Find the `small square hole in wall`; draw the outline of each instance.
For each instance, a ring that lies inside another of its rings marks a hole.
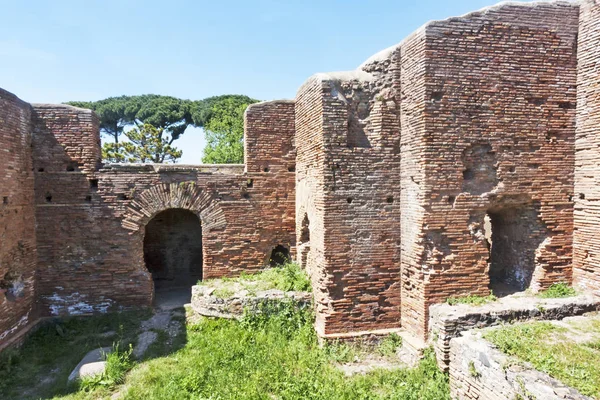
[[[291,165],[287,167],[289,173],[290,172],[295,172],[296,170],[296,169],[295,165]]]
[[[386,199],[387,203],[391,204],[392,202],[393,204],[394,200],[393,196],[388,196]]]
[[[247,181],[247,185],[245,185],[249,188],[252,188],[253,186],[253,179],[248,179]]]
[[[117,195],[117,200],[127,200],[129,199],[127,195],[122,193]]]
[[[8,196],[4,196],[3,199],[2,203],[5,205],[7,205],[9,203],[9,199]]]
[[[242,197],[245,199],[249,199],[250,197],[249,193],[245,191],[242,192]]]
[[[52,195],[50,193],[46,193],[45,198],[46,202],[48,203],[52,202]]]
[[[40,167],[39,169],[38,167],[38,172],[43,172],[46,170],[44,168]]]
[[[97,189],[98,187],[98,179],[90,179],[90,188],[93,189]]]
[[[87,202],[91,202],[92,199],[91,195],[87,195],[85,198],[86,203]]]
[[[263,168],[263,172],[269,172],[270,170],[268,166],[266,166]]]
[[[66,169],[67,172],[75,172],[77,169],[77,164],[72,162],[70,163],[68,163]]]

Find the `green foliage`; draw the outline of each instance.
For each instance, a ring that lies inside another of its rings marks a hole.
[[[77,101],[66,103],[74,106],[93,110],[99,115],[101,132],[112,139],[113,147],[111,151],[119,153],[120,148],[119,144],[121,135],[127,133],[125,128],[133,126],[140,128],[145,124],[149,124],[164,132],[168,144],[170,145],[181,136],[190,125],[204,128],[207,136],[207,148],[204,155],[207,163],[243,163],[243,114],[247,105],[254,103],[258,100],[241,95],[226,95],[207,98],[203,100],[193,101],[167,96],[148,94],[146,95],[112,97],[94,102],[85,102]],[[107,161],[114,162],[110,157]]]
[[[169,356],[149,361],[131,371],[121,392],[123,397],[129,399],[309,399],[378,399],[439,400],[450,399],[448,387],[447,376],[438,370],[433,351],[427,350],[424,358],[415,369],[377,370],[368,374],[348,377],[333,365],[328,347],[319,347],[313,328],[313,316],[310,308],[297,309],[290,302],[278,305],[268,304],[264,313],[249,316],[241,322],[218,319],[204,319],[187,329],[188,344],[178,352]]]
[[[471,360],[468,365],[469,367],[469,373],[471,377],[475,378],[479,378],[481,375],[477,370],[475,367],[474,362]]]
[[[459,297],[452,297],[448,298],[446,302],[450,305],[465,304],[474,306],[478,306],[486,304],[490,302],[493,302],[497,300],[497,296],[491,294],[487,296],[470,295]]]
[[[197,282],[200,285],[219,287],[212,293],[217,297],[226,298],[234,294],[233,283],[239,283],[245,289],[252,293],[272,289],[276,289],[284,291],[311,291],[311,285],[310,279],[297,263],[291,262],[282,265],[264,270],[255,274],[250,274],[242,273],[238,278],[227,278]]]
[[[378,399],[443,400],[450,399],[447,376],[438,369],[433,351],[429,348],[416,368],[391,370],[379,369],[364,375],[348,376],[334,366],[334,361],[349,357],[353,350],[346,344],[341,344],[332,351],[333,346],[319,347],[314,328],[314,316],[311,307],[299,308],[295,303],[264,303],[261,314],[246,315],[242,321],[202,318],[198,323],[188,326],[184,337],[187,343],[178,350],[160,358],[146,360],[136,365],[125,375],[130,366],[128,352],[116,351],[105,376],[106,384],[86,384],[85,389],[70,393],[65,397],[71,399],[85,399],[110,398],[118,390],[120,398],[133,399],[309,399]],[[16,363],[17,368],[5,375],[0,376],[2,398],[13,399],[26,397],[59,399],[68,392],[64,387],[69,372],[89,348],[96,348],[98,343],[90,339],[94,328],[99,332],[115,326],[114,317],[87,318],[84,330],[71,322],[63,323],[65,337],[61,336],[54,327],[34,334],[35,342],[28,341],[23,348],[23,360]],[[62,389],[48,390],[23,397],[24,387],[42,376],[47,376],[58,364],[61,371],[58,379]],[[131,336],[136,334],[140,319],[125,315],[124,334]],[[43,370],[27,370],[39,362],[41,356],[49,359]]]
[[[251,99],[247,99],[229,97],[218,100],[212,103],[203,126],[206,134],[206,143],[202,163],[213,164],[227,163],[234,164],[238,164],[243,163],[244,154],[243,137],[244,130],[243,115]]]
[[[91,391],[100,388],[112,388],[115,386],[123,383],[127,372],[133,367],[134,363],[131,357],[133,349],[130,343],[128,351],[121,351],[119,343],[113,344],[113,351],[105,355],[106,363],[105,371],[101,374],[85,377],[79,382],[80,390],[87,391]]]
[[[544,298],[563,298],[575,296],[577,294],[574,288],[573,288],[566,283],[556,283],[551,285],[548,289],[540,292],[537,296]]]
[[[549,322],[536,322],[503,327],[485,333],[484,338],[490,341],[506,354],[517,357],[522,360],[530,363],[537,369],[550,375],[566,384],[576,388],[585,395],[596,397],[600,396],[600,356],[600,352],[594,348],[594,343],[582,344],[567,339],[563,334],[568,329],[557,326]],[[597,326],[590,329],[596,329],[594,333],[600,333]]]
[[[177,149],[170,144],[172,141],[166,134],[164,128],[157,128],[150,124],[146,123],[139,127],[132,128],[124,133],[129,140],[126,142],[111,143],[113,142],[104,143],[102,150],[104,160],[108,162],[128,162],[132,163],[139,162],[151,162],[155,163],[174,162],[182,156],[182,151]]]
[[[395,333],[392,333],[383,338],[381,342],[377,348],[377,352],[383,356],[389,357],[396,355],[397,349],[401,347],[403,343],[402,337]]]
[[[192,122],[191,111],[193,102],[168,96],[151,95],[127,96],[113,97],[94,102],[72,102],[66,103],[74,106],[93,110],[99,116],[101,131],[114,139],[114,143],[118,143],[120,135],[124,132],[124,128],[131,125],[140,126],[144,124],[150,124],[164,131],[171,138],[169,144],[178,138]]]
[[[143,312],[127,312],[91,317],[68,318],[58,323],[46,323],[30,335],[22,347],[9,349],[0,353],[0,399],[49,398],[68,393],[76,388],[71,387],[67,382],[68,375],[86,353],[96,348],[111,346],[115,340],[114,336],[101,335],[103,333],[112,331],[119,335],[121,343],[130,343],[135,340],[140,323],[151,315],[147,310]],[[39,383],[42,377],[55,379]],[[32,389],[33,383],[38,383],[36,387]]]

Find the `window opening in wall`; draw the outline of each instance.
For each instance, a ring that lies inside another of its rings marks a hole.
[[[184,305],[191,297],[191,287],[202,279],[203,258],[202,235],[202,229],[200,220],[197,215],[188,210],[180,209],[168,209],[158,214],[146,225],[143,246],[145,264],[154,281],[156,296],[156,301],[174,296],[182,300]]]
[[[50,193],[46,193],[45,198],[46,202],[50,203],[51,201],[52,203],[52,195]]]
[[[98,187],[98,183],[99,183],[98,179],[90,179],[90,188],[93,189],[97,189]]]
[[[8,196],[4,196],[3,199],[3,204],[6,205],[9,203],[9,199]]]
[[[300,243],[305,243],[310,241],[310,231],[308,215],[304,213],[304,215],[301,226]]]
[[[290,252],[288,248],[282,245],[277,245],[272,251],[269,260],[269,265],[272,267],[283,265],[291,261]]]
[[[484,235],[489,247],[489,267],[490,289],[499,297],[526,290],[530,285],[536,265],[535,254],[538,247],[547,236],[548,232],[544,225],[537,219],[537,213],[533,207],[525,205],[521,207],[513,207],[493,210],[488,212],[484,220]]]
[[[300,236],[298,245],[297,249],[298,253],[298,260],[302,268],[306,269],[307,265],[308,258],[310,251],[310,225],[307,213],[305,213],[302,220],[301,227]],[[349,199],[351,203],[352,198],[349,198]]]

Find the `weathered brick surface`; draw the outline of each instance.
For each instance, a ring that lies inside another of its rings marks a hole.
[[[574,144],[576,89],[576,46],[578,23],[578,6],[571,3],[508,4],[494,7],[459,18],[430,23],[424,30],[426,52],[422,117],[424,128],[420,133],[421,148],[419,166],[423,170],[417,197],[423,211],[419,233],[413,236],[412,255],[405,255],[403,267],[414,271],[413,278],[423,281],[424,311],[418,316],[420,325],[428,319],[428,305],[444,301],[447,297],[469,294],[487,295],[492,265],[516,253],[509,264],[520,266],[512,273],[519,289],[545,287],[554,282],[571,280],[572,235],[573,225]],[[491,218],[492,249],[490,253],[484,218],[487,213]]]
[[[429,306],[452,296],[489,293],[490,287],[502,291],[545,288],[553,282],[565,281],[600,290],[600,246],[598,200],[600,99],[598,83],[600,34],[599,2],[586,0],[581,4],[569,2],[506,3],[456,18],[428,23],[401,43],[374,56],[354,71],[314,75],[300,88],[295,101],[264,102],[250,106],[246,112],[245,165],[200,166],[154,165],[101,165],[97,117],[88,111],[67,106],[26,104],[2,91],[0,143],[8,158],[0,163],[0,189],[9,204],[0,204],[0,230],[9,239],[0,241],[1,273],[12,259],[33,290],[33,266],[37,256],[37,290],[42,312],[54,314],[103,311],[109,308],[151,304],[154,284],[144,262],[144,232],[150,220],[166,209],[181,208],[193,212],[201,220],[203,277],[210,278],[257,270],[267,263],[274,246],[283,245],[307,268],[313,281],[318,333],[328,336],[401,327],[421,338],[426,336]],[[0,329],[12,329],[29,310],[33,294],[17,305],[0,302]],[[10,255],[20,240],[28,247],[21,258]]]
[[[575,219],[573,271],[575,284],[600,294],[600,50],[600,5],[599,1],[585,0],[581,4],[578,51],[578,76],[576,150],[575,189]]]
[[[300,255],[306,245],[302,239],[303,220],[308,217],[310,232],[310,250],[305,255],[317,291],[316,296],[318,315],[317,327],[320,333],[326,335],[365,330],[399,328],[400,290],[399,283],[400,239],[400,192],[398,184],[400,168],[399,127],[397,117],[398,100],[394,90],[394,57],[366,64],[361,71],[335,74],[318,74],[303,86],[298,94],[296,116],[298,152],[297,207],[296,223]]]
[[[36,107],[34,154],[39,254],[39,293],[43,311],[51,314],[100,312],[117,306],[124,307],[151,304],[154,284],[144,262],[144,236],[146,224],[159,213],[170,208],[180,208],[192,211],[199,216],[202,226],[203,278],[227,276],[260,269],[267,263],[274,247],[282,245],[293,250],[295,245],[294,222],[294,102],[270,102],[250,107],[246,115],[247,127],[248,157],[261,156],[261,167],[244,173],[244,166],[111,165],[95,169],[98,158],[98,123],[88,111],[67,107]],[[79,149],[72,146],[78,133],[81,139]],[[272,161],[266,172],[262,165],[266,159]],[[74,160],[80,167],[70,170]]]
[[[13,95],[0,89],[0,344],[10,339],[20,332],[27,324],[35,320],[35,283],[36,247],[33,191],[34,181],[32,170],[31,145],[31,106]]]

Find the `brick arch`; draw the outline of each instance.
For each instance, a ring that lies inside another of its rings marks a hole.
[[[134,197],[127,208],[121,225],[133,233],[141,231],[153,217],[164,210],[175,208],[190,210],[199,216],[205,232],[223,229],[226,224],[223,210],[210,192],[197,186],[194,182],[180,182],[182,183],[159,184],[134,195]]]

